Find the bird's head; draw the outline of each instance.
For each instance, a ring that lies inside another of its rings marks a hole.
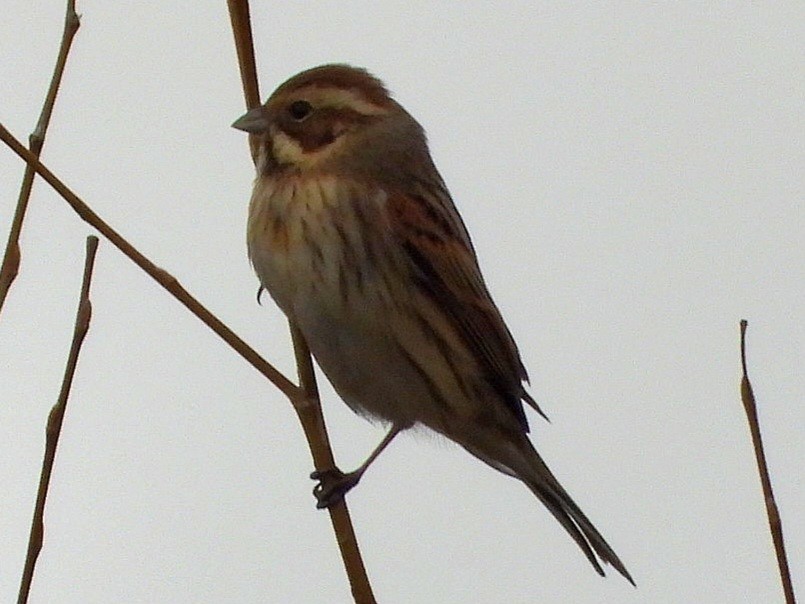
[[[392,98],[383,83],[364,69],[338,64],[330,64],[309,69],[294,76],[278,87],[263,106],[252,109],[233,123],[234,127],[259,137],[258,174],[296,173],[303,174],[309,171],[351,172],[377,178],[381,173],[396,169],[416,158],[428,157],[424,134],[418,123]]]

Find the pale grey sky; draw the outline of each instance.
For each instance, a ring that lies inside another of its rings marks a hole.
[[[801,2],[749,3],[456,3],[334,2],[252,4],[262,96],[298,70],[333,60],[365,66],[381,77],[428,132],[434,157],[471,231],[488,284],[522,350],[535,397],[552,418],[551,426],[533,417],[533,440],[559,478],[621,556],[640,586],[636,590],[614,573],[601,580],[556,522],[522,485],[493,471],[449,443],[420,434],[395,441],[348,499],[374,589],[381,602],[766,603],[782,599],[739,391],[738,321],[749,319],[749,360],[795,583],[805,591],[805,371],[805,236],[803,131],[805,10]],[[279,393],[102,239],[92,294],[95,312],[79,365],[58,454],[46,517],[46,539],[32,590],[32,603],[182,602],[349,602],[348,588],[326,514],[313,509],[310,457],[294,413]],[[225,1],[164,3],[78,2],[82,18],[43,155],[44,162],[106,219],[288,375],[294,372],[285,319],[266,297],[263,308],[254,303],[257,282],[246,259],[244,227],[252,173],[244,135],[228,127],[244,110]],[[0,469],[0,601],[15,599],[36,489],[47,413],[56,397],[70,338],[88,229],[42,181],[37,181],[24,234],[22,270],[0,317]],[[35,123],[58,49],[63,17],[61,2],[11,0],[0,23],[0,121],[23,140]],[[324,406],[336,455],[344,470],[358,465],[383,432],[352,414],[326,386]],[[5,240],[23,169],[9,150],[0,151],[0,236]]]

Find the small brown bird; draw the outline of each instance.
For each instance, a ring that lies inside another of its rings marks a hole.
[[[248,253],[261,283],[282,310],[301,329],[315,358],[341,397],[355,412],[389,423],[389,433],[361,467],[346,475],[337,470],[313,475],[322,482],[314,490],[321,508],[332,504],[359,481],[366,468],[400,431],[421,424],[451,439],[488,465],[525,483],[575,540],[599,574],[604,575],[598,557],[634,583],[621,560],[553,475],[530,442],[523,402],[543,414],[522,384],[528,377],[513,339],[485,285],[468,232],[430,155],[423,128],[392,98],[382,82],[364,70],[345,65],[325,65],[302,72],[282,84],[264,104],[240,117],[232,126],[258,136],[257,173],[249,209]]]

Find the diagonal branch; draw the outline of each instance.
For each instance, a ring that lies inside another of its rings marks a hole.
[[[49,413],[46,430],[46,443],[33,518],[29,537],[28,548],[18,598],[18,604],[25,604],[28,600],[33,575],[37,559],[43,545],[44,521],[44,509],[57,447],[69,395],[81,347],[89,327],[91,315],[91,307],[89,292],[98,242],[98,237],[88,236],[86,244],[86,253],[83,277],[73,336],[60,392],[56,403]]]
[[[175,277],[155,265],[103,220],[30,152],[0,124],[0,139],[5,143],[59,193],[82,219],[96,229],[111,243],[162,286],[189,310],[216,333],[240,355],[271,382],[296,405],[304,400],[304,393],[294,384],[269,363],[205,307],[182,286]]]
[[[765,502],[770,529],[775,549],[786,604],[796,604],[784,542],[781,518],[775,501],[762,441],[758,419],[756,403],[751,384],[748,377],[745,340],[747,325],[747,321],[743,319],[740,323],[741,345],[741,361],[742,369],[741,392],[742,400],[748,420]]]
[[[62,39],[57,61],[42,110],[33,133],[29,137],[29,148],[36,157],[40,155],[65,67],[68,54],[74,37],[80,25],[79,18],[75,11],[75,0],[68,0]],[[32,188],[35,171],[27,164],[25,171],[0,271],[0,310],[1,312],[10,287],[18,274],[21,257],[19,240]]]

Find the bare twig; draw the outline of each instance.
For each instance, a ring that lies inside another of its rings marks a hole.
[[[227,0],[234,38],[243,90],[247,108],[255,107],[260,104],[259,86],[256,74],[256,68],[249,5],[247,0]],[[252,159],[256,162],[257,152],[257,137],[249,134],[249,142]]]
[[[323,417],[311,357],[306,343],[298,328],[292,322],[290,325],[300,383],[311,404],[296,409],[311,451],[315,468],[320,471],[336,467]],[[328,508],[342,558],[355,602],[361,604],[374,604],[375,600],[358,544],[349,512],[345,500],[341,499],[338,503]]]
[[[250,11],[248,1],[240,0],[228,0],[228,5],[242,83],[246,104],[248,108],[256,107],[260,102],[259,88],[257,76],[250,16]]]
[[[75,0],[68,0],[61,44],[56,64],[43,107],[35,128],[29,138],[29,148],[36,157],[40,155],[71,45],[80,24],[79,18],[75,11]],[[0,271],[0,310],[1,312],[10,287],[18,274],[21,257],[19,240],[31,192],[35,171],[27,164],[25,171]]]
[[[241,356],[268,379],[295,404],[300,404],[305,398],[304,392],[265,360],[186,290],[175,277],[155,265],[104,221],[15,138],[0,123],[0,137],[14,152],[31,166],[50,185],[57,191],[81,218],[96,229],[109,241],[163,287],[234,349]]]
[[[774,545],[785,598],[787,604],[795,604],[795,597],[786,554],[783,536],[781,520],[774,496],[765,456],[760,430],[755,399],[752,387],[748,377],[745,344],[747,324],[747,320],[742,320],[740,324],[742,377],[741,384],[741,394],[742,400],[748,420],[765,502],[770,529]]]
[[[321,409],[314,368],[308,347],[301,332],[295,324],[289,323],[292,337],[301,389],[306,395],[305,404],[294,406],[308,442],[316,470],[322,471],[334,468],[335,464]],[[373,604],[375,600],[362,558],[346,503],[342,500],[328,509],[354,600],[360,604]],[[238,57],[240,72],[247,109],[252,109],[260,104],[259,90],[254,53],[248,0],[228,0],[230,16]],[[252,158],[256,157],[257,137],[250,135],[249,140]]]
[[[86,243],[86,253],[82,284],[71,346],[66,365],[61,388],[57,401],[49,413],[46,430],[46,443],[33,518],[29,537],[28,548],[18,598],[18,604],[23,604],[27,602],[37,559],[42,547],[44,527],[43,516],[57,446],[80,350],[89,327],[91,316],[91,307],[89,293],[98,242],[98,237],[88,236]]]

